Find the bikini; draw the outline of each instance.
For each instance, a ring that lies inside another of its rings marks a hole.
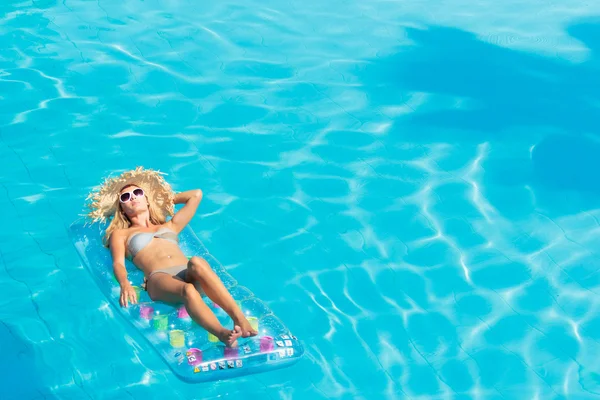
[[[165,227],[166,228],[161,228],[155,232],[141,232],[131,235],[127,242],[127,247],[132,259],[142,250],[155,238],[160,238],[179,245],[179,239],[177,233],[170,229]],[[152,271],[148,276],[144,278],[144,282],[141,286],[146,290],[147,281],[154,275],[158,273],[166,273],[185,281],[187,270],[187,265],[181,265]]]

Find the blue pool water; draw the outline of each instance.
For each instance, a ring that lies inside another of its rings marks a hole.
[[[232,398],[307,399],[588,399],[600,397],[600,264],[597,254],[600,243],[600,5],[592,2],[477,1],[261,1],[201,3],[181,0],[5,1],[0,3],[0,206],[4,210],[0,244],[0,399]],[[267,304],[302,341],[306,356],[294,367],[228,381],[194,385],[180,381],[136,331],[120,320],[83,266],[68,236],[68,226],[83,213],[84,196],[107,175],[139,165],[164,171],[175,190],[201,188],[206,195],[191,227],[232,276]]]

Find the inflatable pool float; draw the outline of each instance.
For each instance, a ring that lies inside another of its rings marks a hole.
[[[150,344],[179,378],[187,382],[206,382],[253,374],[290,366],[298,362],[304,353],[302,344],[273,312],[248,289],[237,284],[235,280],[208,251],[188,225],[179,235],[181,249],[188,257],[199,256],[206,260],[230,292],[252,325],[259,331],[259,335],[249,338],[239,338],[237,347],[227,347],[211,334],[191,320],[185,308],[152,301],[146,291],[142,290],[143,273],[127,260],[126,265],[129,280],[138,293],[138,303],[124,308],[119,305],[120,287],[114,276],[110,251],[102,245],[102,236],[107,225],[99,223],[90,224],[78,219],[69,228],[69,235],[85,267],[110,303]],[[202,298],[211,307],[224,327],[233,327],[231,319],[221,308],[207,297]]]

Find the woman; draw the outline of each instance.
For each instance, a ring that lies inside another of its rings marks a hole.
[[[193,320],[228,346],[235,346],[237,338],[253,336],[257,334],[219,278],[204,259],[194,256],[189,261],[178,245],[178,234],[194,216],[202,198],[202,192],[198,189],[175,194],[157,171],[147,170],[140,167],[116,177],[106,180],[99,190],[88,196],[93,200],[89,216],[95,220],[113,219],[106,230],[104,241],[111,251],[114,274],[121,287],[120,303],[122,307],[137,303],[136,293],[126,277],[125,258],[129,258],[145,275],[145,288],[152,300],[168,303],[183,303],[190,316]],[[222,326],[210,308],[204,303],[200,291],[225,310],[234,322],[234,330]],[[174,204],[185,204],[178,212],[174,213]],[[173,215],[170,220],[166,221],[166,215]]]

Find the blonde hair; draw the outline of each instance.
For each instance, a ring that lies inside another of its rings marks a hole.
[[[129,219],[121,209],[119,198],[115,199],[115,213],[110,223],[105,232],[104,238],[103,240],[104,246],[108,248],[110,243],[110,238],[113,232],[118,229],[126,229],[130,227],[131,223]],[[143,196],[146,198],[148,206],[150,221],[153,224],[158,225],[166,223],[166,218],[163,214],[158,206],[149,200],[147,193]],[[119,193],[124,189],[131,186],[142,187],[136,184],[131,183],[122,187],[119,191]]]

